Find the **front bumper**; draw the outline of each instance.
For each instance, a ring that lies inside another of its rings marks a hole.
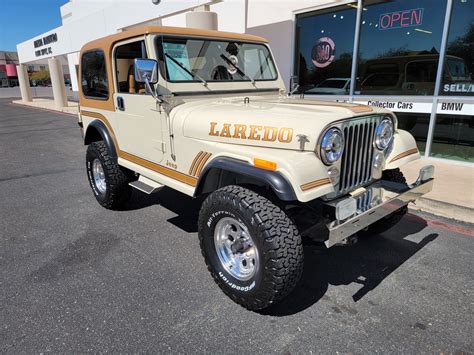
[[[339,206],[345,205],[348,206],[355,203],[355,212],[349,217],[343,220],[335,220],[327,224],[327,228],[329,232],[328,238],[325,243],[328,248],[342,241],[346,238],[367,227],[379,220],[387,216],[432,190],[433,182],[434,166],[426,166],[420,170],[419,177],[415,183],[411,184],[404,184],[381,180],[363,189],[357,194],[350,197],[345,197],[326,204],[335,209]],[[354,199],[355,201],[349,200],[347,199]]]

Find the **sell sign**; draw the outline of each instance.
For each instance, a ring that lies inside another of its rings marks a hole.
[[[379,20],[379,29],[382,30],[394,29],[401,28],[417,26],[421,25],[423,20],[423,16],[424,8],[419,8],[417,9],[412,9],[399,11],[388,13],[381,14]]]

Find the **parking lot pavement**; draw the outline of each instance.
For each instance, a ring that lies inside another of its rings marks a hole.
[[[190,198],[166,188],[151,196],[135,193],[128,211],[116,212],[103,209],[95,201],[86,178],[83,146],[75,117],[11,105],[5,100],[0,100],[0,296],[1,311],[0,351],[12,353],[27,352],[84,352],[88,351],[139,352],[173,351],[190,353],[259,352],[297,353],[312,352],[372,353],[376,352],[431,353],[473,352],[474,233],[472,226],[421,214],[408,214],[399,225],[383,235],[371,237],[349,247],[336,247],[326,250],[311,245],[305,246],[305,267],[302,281],[285,302],[263,313],[248,312],[225,297],[211,279],[200,253],[195,224],[198,206]]]

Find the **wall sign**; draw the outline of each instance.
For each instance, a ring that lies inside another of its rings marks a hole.
[[[334,61],[335,57],[335,48],[336,50],[335,42],[331,38],[327,37],[321,37],[316,43],[312,50],[312,61],[314,65],[318,68],[324,68],[330,65]]]
[[[460,93],[458,94],[467,93],[473,93],[474,91],[474,83],[459,83],[457,84],[445,84],[443,87],[443,91],[446,93]]]
[[[474,114],[474,104],[465,103],[461,102],[457,102],[453,101],[454,102],[439,102],[437,108],[437,113],[454,114],[473,116]]]
[[[422,7],[417,9],[412,9],[399,11],[388,13],[381,14],[379,20],[379,30],[385,30],[418,26],[422,24],[423,18],[423,14],[424,10]]]
[[[35,48],[39,48],[55,42],[57,42],[58,38],[56,33],[54,33],[34,41],[34,46]],[[45,48],[39,49],[35,51],[35,56],[37,57],[45,55],[52,54],[52,50],[51,47],[49,47]]]
[[[433,105],[431,102],[417,102],[400,100],[400,101],[374,99],[372,100],[358,100],[353,102],[355,103],[387,109],[395,112],[418,113],[431,113]],[[437,106],[437,113],[465,115],[474,116],[474,104],[455,101],[447,101],[445,102],[439,102]]]
[[[387,109],[392,111],[405,112],[414,112],[431,113],[432,103],[427,103],[407,101],[400,101],[378,100],[369,100],[362,103],[367,105]]]

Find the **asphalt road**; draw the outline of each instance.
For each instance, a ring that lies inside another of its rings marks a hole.
[[[425,353],[474,352],[473,334],[474,282],[474,238],[473,226],[440,219],[428,215],[410,214],[396,227],[382,235],[363,240],[354,246],[322,250],[312,246],[305,246],[305,267],[302,282],[284,303],[262,314],[246,311],[225,297],[211,279],[200,253],[195,225],[197,205],[188,197],[167,188],[152,196],[135,193],[128,211],[114,212],[103,209],[95,201],[86,178],[83,146],[75,117],[16,106],[0,99],[0,351],[9,353],[54,352],[153,352],[157,351],[227,353],[273,352],[282,353],[369,353],[382,352]]]

